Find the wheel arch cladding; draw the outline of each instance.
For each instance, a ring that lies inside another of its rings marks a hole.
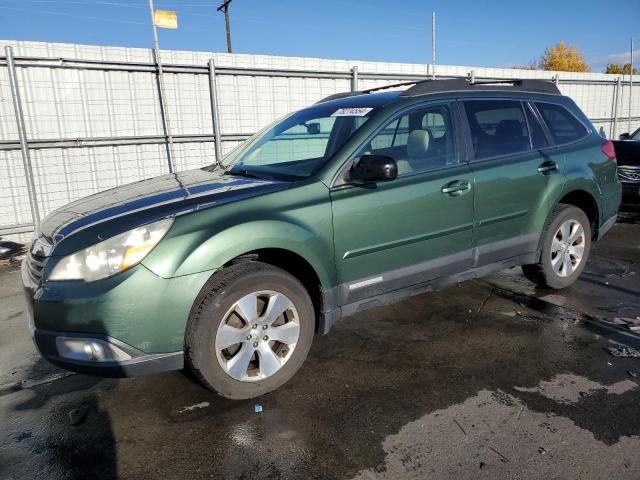
[[[322,291],[323,286],[316,270],[304,257],[292,251],[281,248],[264,248],[244,253],[234,258],[225,264],[225,267],[235,264],[248,261],[259,261],[280,268],[294,277],[304,286],[312,300],[316,317],[316,332],[318,329],[321,316],[325,306]]]
[[[589,220],[592,232],[592,240],[597,238],[600,218],[598,205],[596,200],[592,194],[582,189],[577,189],[564,194],[558,201],[557,204],[562,204],[571,205],[581,209],[586,215]]]

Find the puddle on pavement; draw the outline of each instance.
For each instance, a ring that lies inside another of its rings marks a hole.
[[[640,437],[634,436],[620,438],[614,443],[603,442],[568,415],[560,416],[534,410],[518,396],[500,391],[481,390],[478,394],[458,404],[432,412],[402,427],[398,433],[389,436],[382,442],[385,453],[384,463],[374,468],[362,471],[353,478],[361,480],[409,478],[477,478],[481,476],[489,478],[556,478],[570,471],[572,478],[633,478],[640,469],[640,457],[636,454],[640,446]],[[632,382],[621,382],[611,386],[601,385],[584,377],[564,374],[540,383],[536,388],[525,390],[544,399],[548,403],[557,403],[576,412],[583,410],[588,398],[603,392],[609,402],[608,410],[615,407],[626,394],[640,386]]]

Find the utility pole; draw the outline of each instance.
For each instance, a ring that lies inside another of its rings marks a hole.
[[[167,148],[168,166],[169,173],[173,173],[174,167],[174,152],[173,137],[171,131],[171,126],[168,112],[166,106],[166,94],[164,80],[163,67],[160,55],[159,43],[155,17],[155,11],[153,3],[153,0],[148,0],[152,25],[154,42],[154,55],[158,73],[159,99],[164,133],[168,142]]]
[[[629,95],[628,118],[628,132],[631,133],[631,129],[632,107],[632,97],[633,89],[632,91],[633,81],[633,52],[634,46],[633,41],[633,37],[631,37],[630,44],[630,67],[629,88],[630,86]]]
[[[436,13],[432,11],[432,79],[436,79],[436,74],[435,70],[436,66]]]
[[[217,11],[222,11],[225,16],[226,29],[227,45],[227,52],[232,54],[231,37],[230,27],[229,14],[229,6],[232,0],[225,0],[217,9]]]

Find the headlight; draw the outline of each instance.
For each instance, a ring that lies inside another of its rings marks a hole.
[[[166,219],[125,232],[115,236],[83,250],[64,257],[55,267],[47,279],[52,281],[65,280],[76,280],[93,281],[108,277],[132,267],[144,259],[147,254],[153,249],[166,233],[172,224],[174,219]]]

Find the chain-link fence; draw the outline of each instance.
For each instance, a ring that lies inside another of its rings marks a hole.
[[[41,217],[68,202],[105,189],[168,172],[170,163],[175,171],[204,166],[214,162],[217,148],[224,154],[250,135],[275,119],[334,93],[432,77],[428,65],[364,62],[253,55],[210,54],[203,52],[162,52],[166,97],[161,102],[157,66],[151,50],[26,42],[0,42],[4,45],[0,59],[0,172],[0,236],[17,235],[24,239]],[[640,126],[640,85],[631,87],[626,79],[606,74],[581,74],[519,70],[439,66],[436,71],[436,78],[470,77],[481,79],[543,78],[556,81],[563,94],[572,97],[590,118],[596,127],[612,138]],[[164,129],[163,116],[170,119],[170,130]]]

